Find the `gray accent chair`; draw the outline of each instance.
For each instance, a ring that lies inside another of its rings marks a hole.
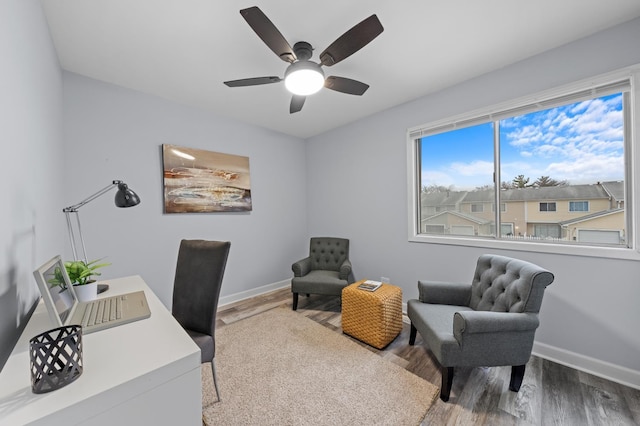
[[[214,360],[215,356],[215,331],[216,317],[220,291],[231,242],[196,240],[182,240],[179,249],[173,290],[172,313],[175,318],[201,350],[201,363],[210,362],[211,364],[217,400],[221,401],[218,385]]]
[[[449,398],[455,367],[512,366],[509,390],[518,392],[522,383],[526,364],[530,358],[536,329],[540,326],[538,316],[545,288],[555,280],[552,273],[532,263],[503,256],[486,254],[479,257],[472,283],[451,283],[428,281],[418,281],[419,299],[410,299],[407,304],[407,313],[411,323],[409,344],[414,345],[417,331],[440,364],[442,373],[440,398],[446,402]]]
[[[292,264],[294,276],[291,281],[291,290],[293,294],[293,310],[297,310],[299,292],[308,295],[317,294],[341,296],[343,288],[355,281],[351,263],[349,259],[349,240],[344,238],[326,237],[312,237],[310,243],[309,256]]]

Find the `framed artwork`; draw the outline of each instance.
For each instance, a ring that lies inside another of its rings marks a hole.
[[[249,164],[249,158],[247,157],[163,144],[163,153],[164,209],[165,213],[200,213],[223,212],[240,212],[252,210]]]

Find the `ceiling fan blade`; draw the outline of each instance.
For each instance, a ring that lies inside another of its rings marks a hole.
[[[332,90],[348,94],[357,95],[363,95],[370,86],[359,81],[342,77],[330,76],[325,79],[325,87]]]
[[[228,81],[226,81],[223,83],[229,87],[241,87],[259,85],[275,83],[282,81],[282,79],[276,76],[269,76],[267,77],[262,77],[250,78]]]
[[[327,48],[320,54],[320,61],[322,66],[332,66],[350,56],[365,46],[383,32],[384,28],[375,14],[374,14],[353,27],[337,39]]]
[[[275,26],[263,12],[256,6],[240,10],[242,16],[256,33],[273,52],[284,61],[291,63],[295,61],[296,57],[291,47],[287,41]]]
[[[290,107],[290,113],[292,114],[300,111],[302,108],[306,99],[306,96],[294,95],[293,95],[291,100]]]

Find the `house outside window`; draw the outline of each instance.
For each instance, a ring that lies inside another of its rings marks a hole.
[[[444,225],[426,225],[424,226],[424,230],[423,232],[427,233],[436,234],[440,234],[444,235],[445,232]]]
[[[625,207],[630,205],[633,183],[630,178],[634,160],[631,156],[631,121],[640,119],[640,115],[631,111],[631,95],[640,91],[632,88],[630,78],[563,93],[559,90],[547,99],[537,98],[535,103],[506,105],[504,109],[477,112],[473,115],[461,116],[409,131],[411,184],[416,192],[412,220],[420,223],[417,233],[410,234],[410,240],[451,244],[483,246],[471,240],[490,241],[505,240],[510,244],[551,242],[570,246],[613,246],[631,249],[632,222]],[[435,239],[429,238],[430,223],[444,225],[445,232]],[[459,232],[465,227],[475,229],[474,234]],[[446,202],[449,207],[446,211],[438,207]],[[487,203],[491,206],[489,211],[483,207]],[[429,212],[439,211],[437,217]]]

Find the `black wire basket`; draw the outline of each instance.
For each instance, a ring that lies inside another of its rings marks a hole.
[[[71,325],[52,329],[30,339],[30,364],[32,392],[38,394],[45,393],[59,389],[74,381],[81,375],[83,370],[82,359],[82,327],[78,325]]]

